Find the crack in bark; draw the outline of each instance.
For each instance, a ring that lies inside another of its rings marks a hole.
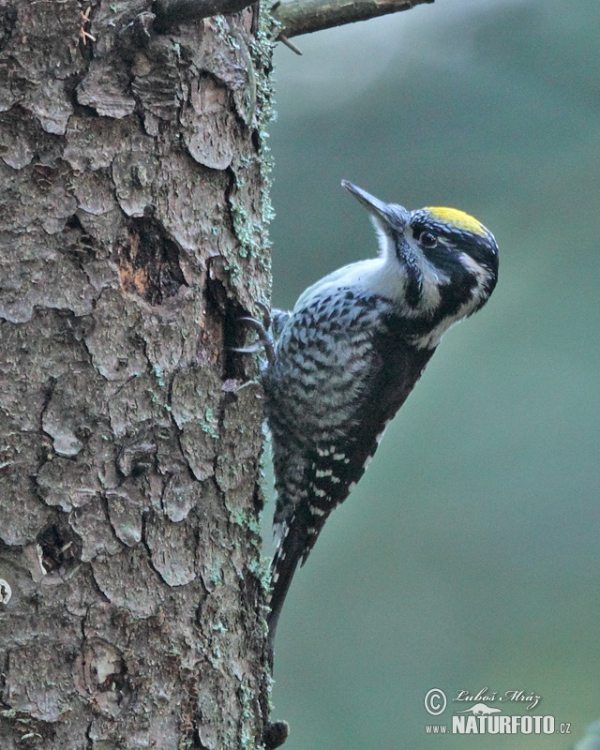
[[[58,381],[58,377],[50,376],[44,389],[44,401],[43,401],[40,413],[39,424],[40,433],[48,437],[54,453],[54,445],[52,435],[45,430],[44,425],[44,418],[50,404]],[[41,462],[39,469],[48,459]],[[41,501],[45,500],[40,496]]]
[[[150,509],[142,515],[142,529],[141,542],[147,554],[149,565],[161,583],[169,587],[171,587],[164,577],[155,565],[151,548],[148,541],[148,524],[150,523],[151,517],[154,512]]]

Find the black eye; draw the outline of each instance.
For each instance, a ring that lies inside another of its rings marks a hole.
[[[425,248],[430,249],[435,247],[438,243],[438,238],[433,234],[429,232],[423,231],[418,238],[421,245]]]

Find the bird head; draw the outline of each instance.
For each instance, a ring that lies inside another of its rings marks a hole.
[[[402,317],[427,321],[421,346],[436,345],[444,331],[455,322],[472,314],[483,306],[491,294],[497,282],[498,268],[498,246],[492,233],[475,218],[460,210],[444,207],[428,207],[411,211],[399,205],[385,203],[345,179],[342,184],[370,213],[378,238],[386,279],[377,281],[398,308]]]

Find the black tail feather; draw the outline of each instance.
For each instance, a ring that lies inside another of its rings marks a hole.
[[[273,560],[272,569],[271,610],[267,619],[269,630],[269,651],[273,654],[275,634],[280,615],[295,572],[302,557],[305,556],[307,535],[305,528],[299,529],[297,524],[292,524],[277,551]]]

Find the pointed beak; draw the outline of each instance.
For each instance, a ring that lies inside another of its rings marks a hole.
[[[409,212],[401,206],[393,204],[388,204],[378,199],[364,190],[346,180],[342,180],[341,185],[360,201],[374,217],[378,218],[397,232],[403,232],[406,226],[408,220]]]

